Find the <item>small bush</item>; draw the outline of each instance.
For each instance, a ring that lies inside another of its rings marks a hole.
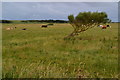
[[[48,25],[55,25],[53,23],[49,23]]]

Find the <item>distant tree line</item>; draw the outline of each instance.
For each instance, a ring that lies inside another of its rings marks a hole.
[[[8,20],[0,20],[0,23],[12,23],[12,21]]]
[[[42,22],[51,23],[68,23],[68,21],[62,20],[21,20],[18,22],[27,23],[44,23]],[[0,23],[14,23],[16,21],[14,20],[0,20]]]
[[[62,20],[22,20],[24,21],[20,21],[26,23],[33,22],[37,22],[44,23],[42,22],[51,23],[68,23],[68,21]]]
[[[43,23],[43,22],[50,23],[69,23],[69,21],[61,20],[21,20],[17,23],[23,22],[21,23],[40,23],[38,22]],[[13,23],[17,20],[0,20],[0,23]],[[111,23],[115,23],[117,22],[113,22]]]

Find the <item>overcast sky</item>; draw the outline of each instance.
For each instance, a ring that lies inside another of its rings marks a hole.
[[[34,19],[34,20],[38,19],[43,20],[48,19],[46,20],[51,19],[67,20],[67,16],[71,14],[76,15],[80,12],[86,11],[90,11],[94,12],[96,11],[100,12],[102,11],[107,13],[109,18],[113,21],[118,21],[118,3],[116,2],[3,2],[2,5],[2,19],[17,20],[24,20],[31,19],[29,20]]]
[[[120,0],[0,0],[3,2],[118,2]]]

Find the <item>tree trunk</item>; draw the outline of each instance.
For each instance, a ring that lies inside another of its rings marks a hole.
[[[65,37],[63,38],[65,39],[69,39],[79,34],[79,32],[77,31],[73,31],[72,33]]]

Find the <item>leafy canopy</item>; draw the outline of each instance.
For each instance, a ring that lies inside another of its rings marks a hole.
[[[104,12],[81,12],[75,17],[75,19],[73,15],[69,15],[68,18],[70,23],[74,23],[77,22],[82,24],[95,23],[99,24],[102,23],[110,22],[110,20],[106,17],[108,17],[106,13]]]

